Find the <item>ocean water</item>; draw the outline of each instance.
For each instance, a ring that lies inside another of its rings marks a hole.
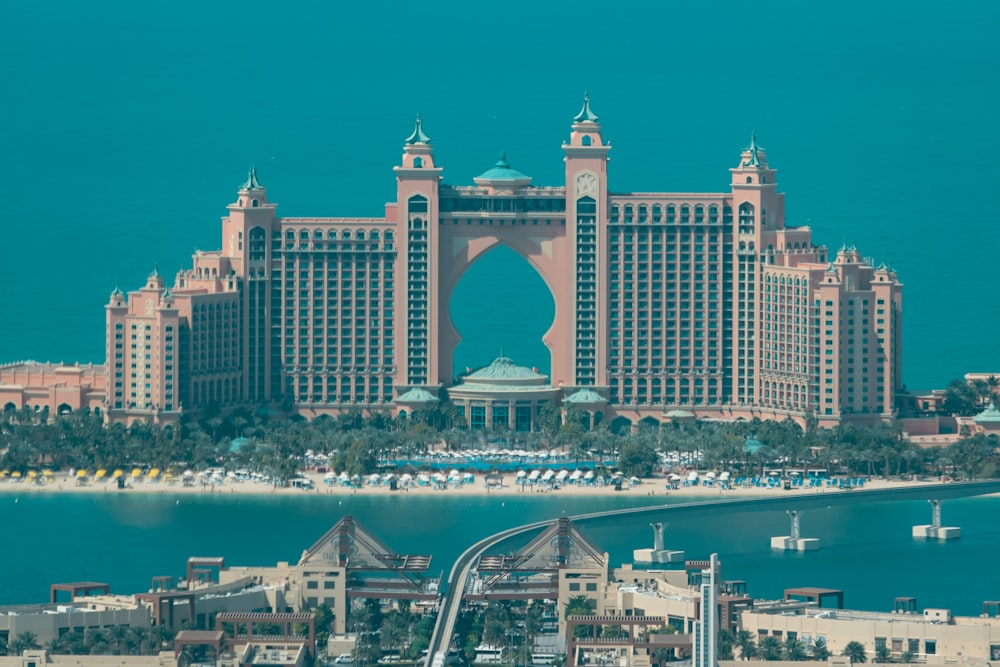
[[[111,492],[106,494],[0,494],[0,569],[19,574],[6,579],[0,591],[0,605],[47,600],[48,584],[67,581],[108,581],[113,592],[129,593],[147,590],[154,575],[181,576],[189,556],[223,556],[229,565],[272,565],[279,561],[293,562],[343,516],[350,514],[397,553],[432,554],[430,574],[447,573],[463,550],[477,540],[513,525],[602,510],[664,503],[664,498],[627,494],[594,497],[524,496],[451,497],[446,493],[430,496],[326,496],[167,495]],[[844,589],[846,606],[856,609],[891,610],[895,596],[915,596],[920,607],[949,607],[955,614],[978,615],[983,600],[996,599],[1000,583],[995,557],[1000,534],[995,518],[1000,497],[948,500],[943,507],[944,524],[961,526],[962,539],[945,543],[912,540],[911,525],[930,522],[930,507],[923,501],[866,503],[803,512],[802,535],[821,538],[821,551],[802,554],[771,552],[769,536],[788,533],[788,519],[784,512],[718,513],[706,518],[667,518],[666,547],[685,550],[688,559],[707,558],[713,551],[719,553],[725,579],[744,579],[754,597],[779,598],[786,587],[813,586]],[[631,561],[632,550],[653,545],[648,517],[581,526],[585,534],[609,553],[612,566]],[[517,543],[502,548],[513,552]]]
[[[167,277],[188,264],[193,250],[220,247],[219,219],[253,162],[281,215],[379,215],[394,192],[393,172],[416,113],[421,112],[447,182],[467,185],[506,149],[512,164],[542,184],[558,184],[562,175],[561,144],[588,88],[612,148],[611,190],[722,191],[754,128],[786,193],[788,224],[813,226],[815,239],[834,247],[854,240],[864,254],[893,263],[904,282],[904,381],[912,388],[939,387],[963,372],[1000,370],[993,333],[999,315],[991,250],[1000,242],[1000,214],[988,195],[1000,180],[996,30],[1000,23],[1000,4],[979,1],[883,3],[771,3],[507,2],[501,12],[491,3],[304,2],[276,4],[257,0],[155,3],[50,1],[6,6],[0,32],[0,177],[5,231],[0,250],[0,360],[103,361],[103,305],[115,284],[134,290],[156,264]],[[514,253],[498,248],[473,266],[457,289],[452,314],[465,340],[456,353],[456,368],[486,364],[503,347],[521,363],[548,369],[548,353],[539,339],[552,321],[554,306],[538,275]]]

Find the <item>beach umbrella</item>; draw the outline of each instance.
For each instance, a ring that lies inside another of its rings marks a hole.
[[[579,480],[583,475],[583,473],[578,469],[577,469],[570,475],[570,479],[576,481],[574,480]]]
[[[527,473],[523,470],[519,470],[516,474],[517,479],[518,478],[523,478],[527,476]]]
[[[190,478],[194,477],[194,472],[191,470],[185,470],[182,474],[182,476],[186,478]]]
[[[404,482],[409,482],[413,480],[413,476],[407,473],[405,473],[399,478]]]
[[[635,476],[633,476],[629,479],[631,483],[636,484],[641,483],[641,479]]]
[[[133,478],[137,478],[141,477],[142,473],[141,469],[137,468],[134,468],[131,473],[131,477]]]
[[[117,479],[123,476],[124,474],[123,470],[121,469],[115,469],[113,472],[112,477],[113,479]]]

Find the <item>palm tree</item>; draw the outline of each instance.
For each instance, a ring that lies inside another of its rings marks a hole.
[[[877,646],[874,662],[876,663],[883,664],[892,662],[892,655],[890,650],[887,645]]]
[[[770,635],[762,638],[759,644],[760,654],[763,659],[769,661],[773,661],[780,660],[782,656],[782,645],[780,640],[772,635]]]
[[[790,661],[799,661],[804,660],[806,656],[805,647],[802,641],[795,636],[789,635],[783,643],[782,648],[783,659]]]
[[[757,647],[754,641],[754,636],[749,630],[739,630],[736,635],[735,643],[739,646],[741,659],[746,660],[752,659],[758,655]]]
[[[852,664],[858,664],[865,663],[867,660],[866,650],[863,644],[857,641],[851,641],[846,644],[842,652],[842,655],[850,658]]]
[[[907,664],[912,664],[915,660],[916,657],[914,652],[908,649],[900,654],[899,662]]]
[[[830,654],[825,638],[819,637],[815,640],[812,651],[814,660],[821,661],[825,661],[829,659]]]
[[[18,634],[11,640],[8,646],[8,652],[19,657],[25,650],[35,650],[41,648],[37,640],[37,634],[27,631]]]

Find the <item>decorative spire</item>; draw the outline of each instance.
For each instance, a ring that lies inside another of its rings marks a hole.
[[[594,114],[590,108],[590,103],[589,92],[585,92],[583,106],[581,110],[574,118],[574,122],[597,122],[600,118],[595,114]]]
[[[412,134],[406,138],[405,143],[407,145],[418,143],[430,144],[431,140],[422,130],[422,120],[419,112],[416,117],[415,128]]]
[[[493,166],[503,168],[510,168],[509,162],[507,160],[507,156],[505,150],[500,150],[498,161]]]
[[[120,287],[118,283],[117,282],[111,294],[112,297],[119,296],[124,296],[124,292],[120,289]]]
[[[247,180],[240,186],[240,190],[260,190],[264,189],[258,180],[255,165],[252,165],[249,171]]]
[[[172,292],[168,286],[163,293],[162,297],[164,301],[171,300],[175,297],[174,296]]]
[[[750,152],[750,156],[743,166],[748,166],[761,167],[762,164],[759,158],[758,151],[764,149],[757,144],[755,129],[752,133],[750,145],[744,150]]]
[[[150,278],[159,277],[158,268],[157,264],[155,263],[152,271],[149,275]]]

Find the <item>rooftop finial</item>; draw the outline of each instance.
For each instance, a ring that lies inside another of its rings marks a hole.
[[[751,137],[751,144],[744,150],[749,151],[750,155],[748,159],[744,164],[744,166],[751,166],[758,167],[762,166],[758,153],[759,150],[764,150],[757,143],[755,130],[753,129]]]
[[[157,277],[159,276],[157,263],[154,263],[154,266],[152,271],[149,277]]]
[[[115,287],[111,294],[113,296],[123,296],[124,294],[122,290],[121,290],[119,285],[116,281]]]
[[[583,106],[581,110],[574,118],[574,122],[597,122],[600,118],[595,114],[594,114],[590,108],[590,103],[589,92],[585,92]]]
[[[405,143],[408,145],[416,143],[430,144],[431,140],[422,130],[422,122],[421,115],[418,113],[416,117],[414,131],[410,136],[406,138]]]
[[[248,174],[248,178],[240,187],[241,190],[262,190],[263,188],[257,177],[255,165],[252,164]]]

